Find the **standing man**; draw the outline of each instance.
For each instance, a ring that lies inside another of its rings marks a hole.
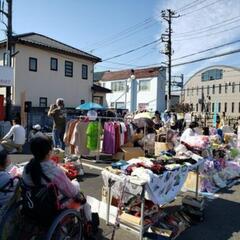
[[[26,132],[23,126],[21,126],[21,122],[19,118],[15,118],[12,122],[13,125],[8,133],[2,138],[1,143],[3,147],[7,152],[12,153],[18,152],[22,152],[22,146],[24,145],[26,138]]]
[[[64,99],[60,98],[59,97],[56,101],[56,104],[51,105],[49,110],[48,112],[48,116],[53,118],[53,143],[55,148],[59,148],[64,149],[65,147],[63,140],[64,135],[65,131],[66,121],[66,112],[64,108]]]

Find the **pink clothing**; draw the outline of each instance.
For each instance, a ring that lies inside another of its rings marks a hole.
[[[72,198],[76,197],[80,190],[81,189],[78,190],[66,175],[63,170],[56,165],[56,163],[51,160],[48,160],[43,162],[42,161],[41,165],[43,172],[47,177],[51,179],[52,183],[56,185],[58,189],[61,194],[67,197]],[[26,168],[25,166],[22,177],[25,184],[30,186],[34,186],[34,184],[29,173],[26,173]],[[47,183],[43,178],[42,181],[43,184],[47,184]]]
[[[104,130],[103,147],[103,152],[107,154],[115,154],[115,130],[114,123],[112,122],[105,122],[104,126]]]

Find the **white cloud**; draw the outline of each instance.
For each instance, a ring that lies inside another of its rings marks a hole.
[[[217,1],[215,0],[208,0],[203,2],[199,0],[200,4],[181,13],[179,14],[192,13],[173,20],[173,47],[174,51],[173,58],[177,58],[189,54],[193,53],[235,40],[240,36],[240,26],[231,31],[228,31],[217,34],[217,32],[225,30],[239,25],[239,21],[225,26],[218,25],[220,26],[218,28],[209,30],[199,34],[193,33],[201,29],[213,25],[238,16],[240,17],[240,0],[220,0],[216,3],[208,7],[206,7],[198,11],[194,11]],[[169,8],[175,10],[180,9],[184,6],[194,1],[192,0],[162,0],[155,17],[160,21],[162,21],[161,17],[159,17],[159,11]],[[203,57],[217,54],[231,50],[240,46],[240,44],[235,44],[226,47],[217,49],[201,54],[175,61],[174,63],[184,62]],[[199,67],[206,67],[220,62],[227,61],[233,56],[229,56],[213,59],[199,63]],[[180,69],[184,73],[188,68],[190,72],[194,71],[190,65],[185,65],[178,69],[178,73]],[[192,32],[192,35],[188,34],[176,36],[179,34],[185,32]],[[165,22],[163,28],[163,31],[156,37],[159,37],[166,28]],[[177,41],[184,38],[193,38],[187,40]],[[209,36],[200,37],[200,36],[207,35]],[[198,70],[194,64],[196,71]]]

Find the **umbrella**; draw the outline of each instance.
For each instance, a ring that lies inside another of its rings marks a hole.
[[[142,128],[147,127],[152,128],[154,125],[154,123],[151,119],[147,118],[137,118],[139,119],[134,119],[133,123],[139,128]]]
[[[91,102],[87,102],[87,103],[82,104],[77,107],[76,108],[76,109],[81,110],[89,110],[94,109],[98,110],[99,109],[104,109],[102,108],[104,107],[99,104]]]
[[[138,119],[142,118],[147,119],[151,119],[155,116],[151,113],[149,112],[144,112],[142,113],[136,114],[134,117],[134,119]]]

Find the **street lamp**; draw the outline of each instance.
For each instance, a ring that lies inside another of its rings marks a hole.
[[[136,79],[135,74],[134,76],[134,71],[132,68],[131,73],[131,74],[129,78],[125,80],[125,109],[127,109],[127,94],[129,90],[128,85],[128,81],[131,82],[131,81]]]

